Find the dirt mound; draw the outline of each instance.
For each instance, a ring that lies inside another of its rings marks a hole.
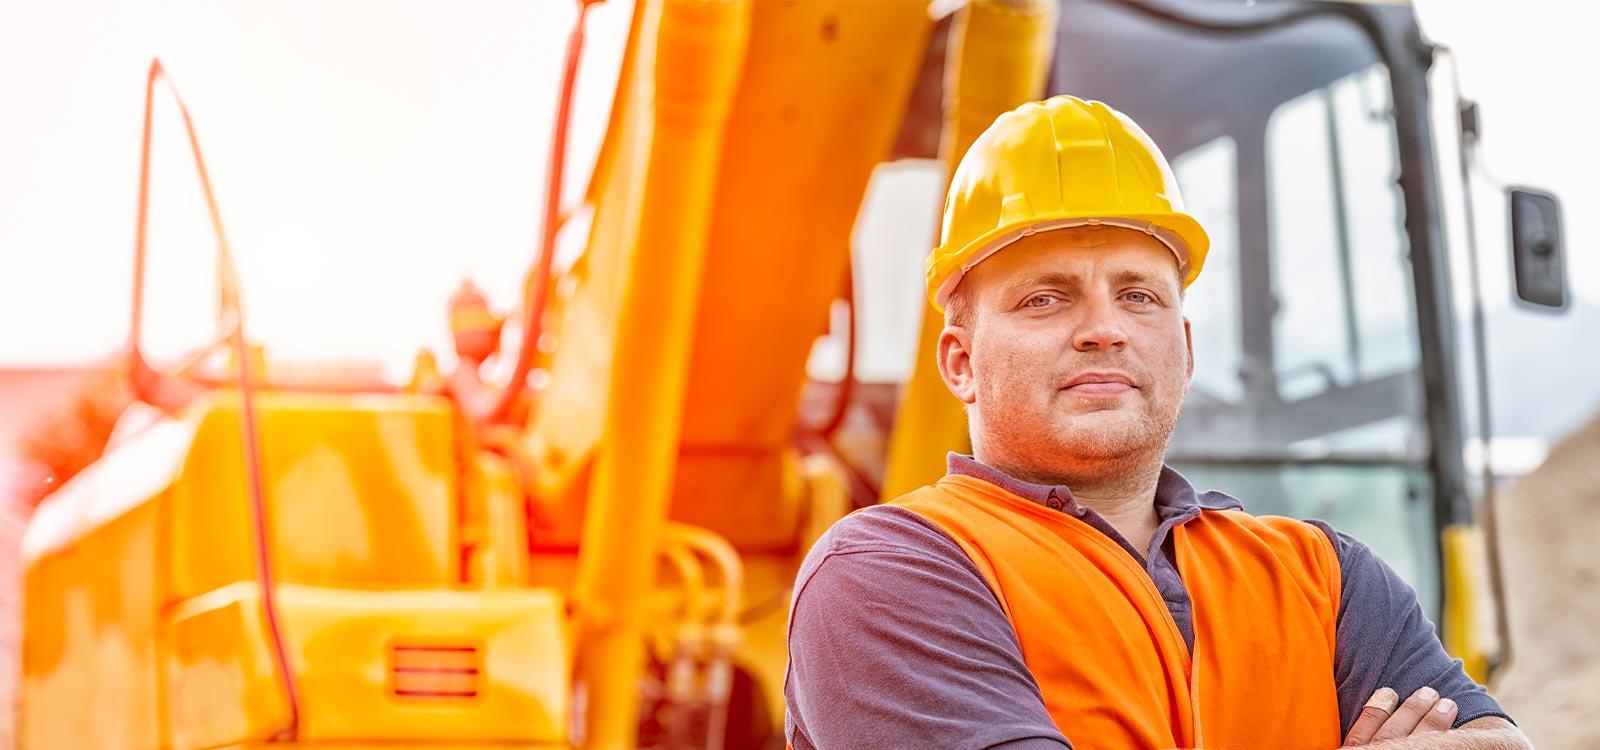
[[[1557,445],[1540,468],[1517,481],[1500,496],[1499,516],[1513,639],[1513,660],[1493,691],[1540,750],[1588,750],[1600,747],[1600,639],[1595,638],[1600,626],[1600,521],[1600,417]]]

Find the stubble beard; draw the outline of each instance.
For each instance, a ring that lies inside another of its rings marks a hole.
[[[991,454],[1002,457],[1016,469],[1024,469],[1043,477],[1047,476],[1105,480],[1147,471],[1163,459],[1168,441],[1177,421],[1178,408],[1141,400],[1138,408],[1107,410],[1064,416],[1051,405],[1044,414],[1026,414],[1016,409],[1006,409],[982,417],[985,446]],[[990,394],[989,404],[1004,403],[994,394]]]

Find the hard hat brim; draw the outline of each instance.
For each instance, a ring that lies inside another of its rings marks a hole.
[[[1003,225],[978,237],[956,252],[936,254],[931,260],[928,275],[930,281],[943,280],[930,290],[930,301],[941,314],[949,298],[968,272],[984,260],[1024,237],[1054,230],[1085,226],[1104,226],[1125,228],[1150,234],[1171,250],[1181,267],[1188,266],[1182,287],[1186,288],[1198,277],[1209,249],[1209,236],[1196,220],[1182,212],[1150,212],[1108,215],[1103,213],[1065,213],[1032,217],[1026,221]]]

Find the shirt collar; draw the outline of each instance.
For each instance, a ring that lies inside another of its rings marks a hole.
[[[973,457],[952,452],[947,455],[948,473],[967,476],[989,483],[1023,499],[1053,508],[1059,504],[1060,510],[1081,517],[1086,509],[1079,505],[1066,485],[1042,485],[1023,481],[977,461]],[[1198,492],[1189,481],[1173,468],[1163,465],[1155,493],[1155,507],[1162,522],[1171,519],[1181,522],[1197,515],[1203,510],[1222,510],[1243,509],[1242,503],[1229,495],[1214,491]]]

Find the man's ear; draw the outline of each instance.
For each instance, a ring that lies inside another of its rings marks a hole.
[[[964,327],[948,325],[941,332],[937,347],[937,363],[942,378],[950,392],[963,402],[970,405],[976,401],[976,386],[971,357],[971,332]]]
[[[1188,381],[1192,382],[1194,371],[1194,355],[1192,343],[1191,324],[1187,316],[1183,316],[1183,323],[1186,345],[1187,377]]]

